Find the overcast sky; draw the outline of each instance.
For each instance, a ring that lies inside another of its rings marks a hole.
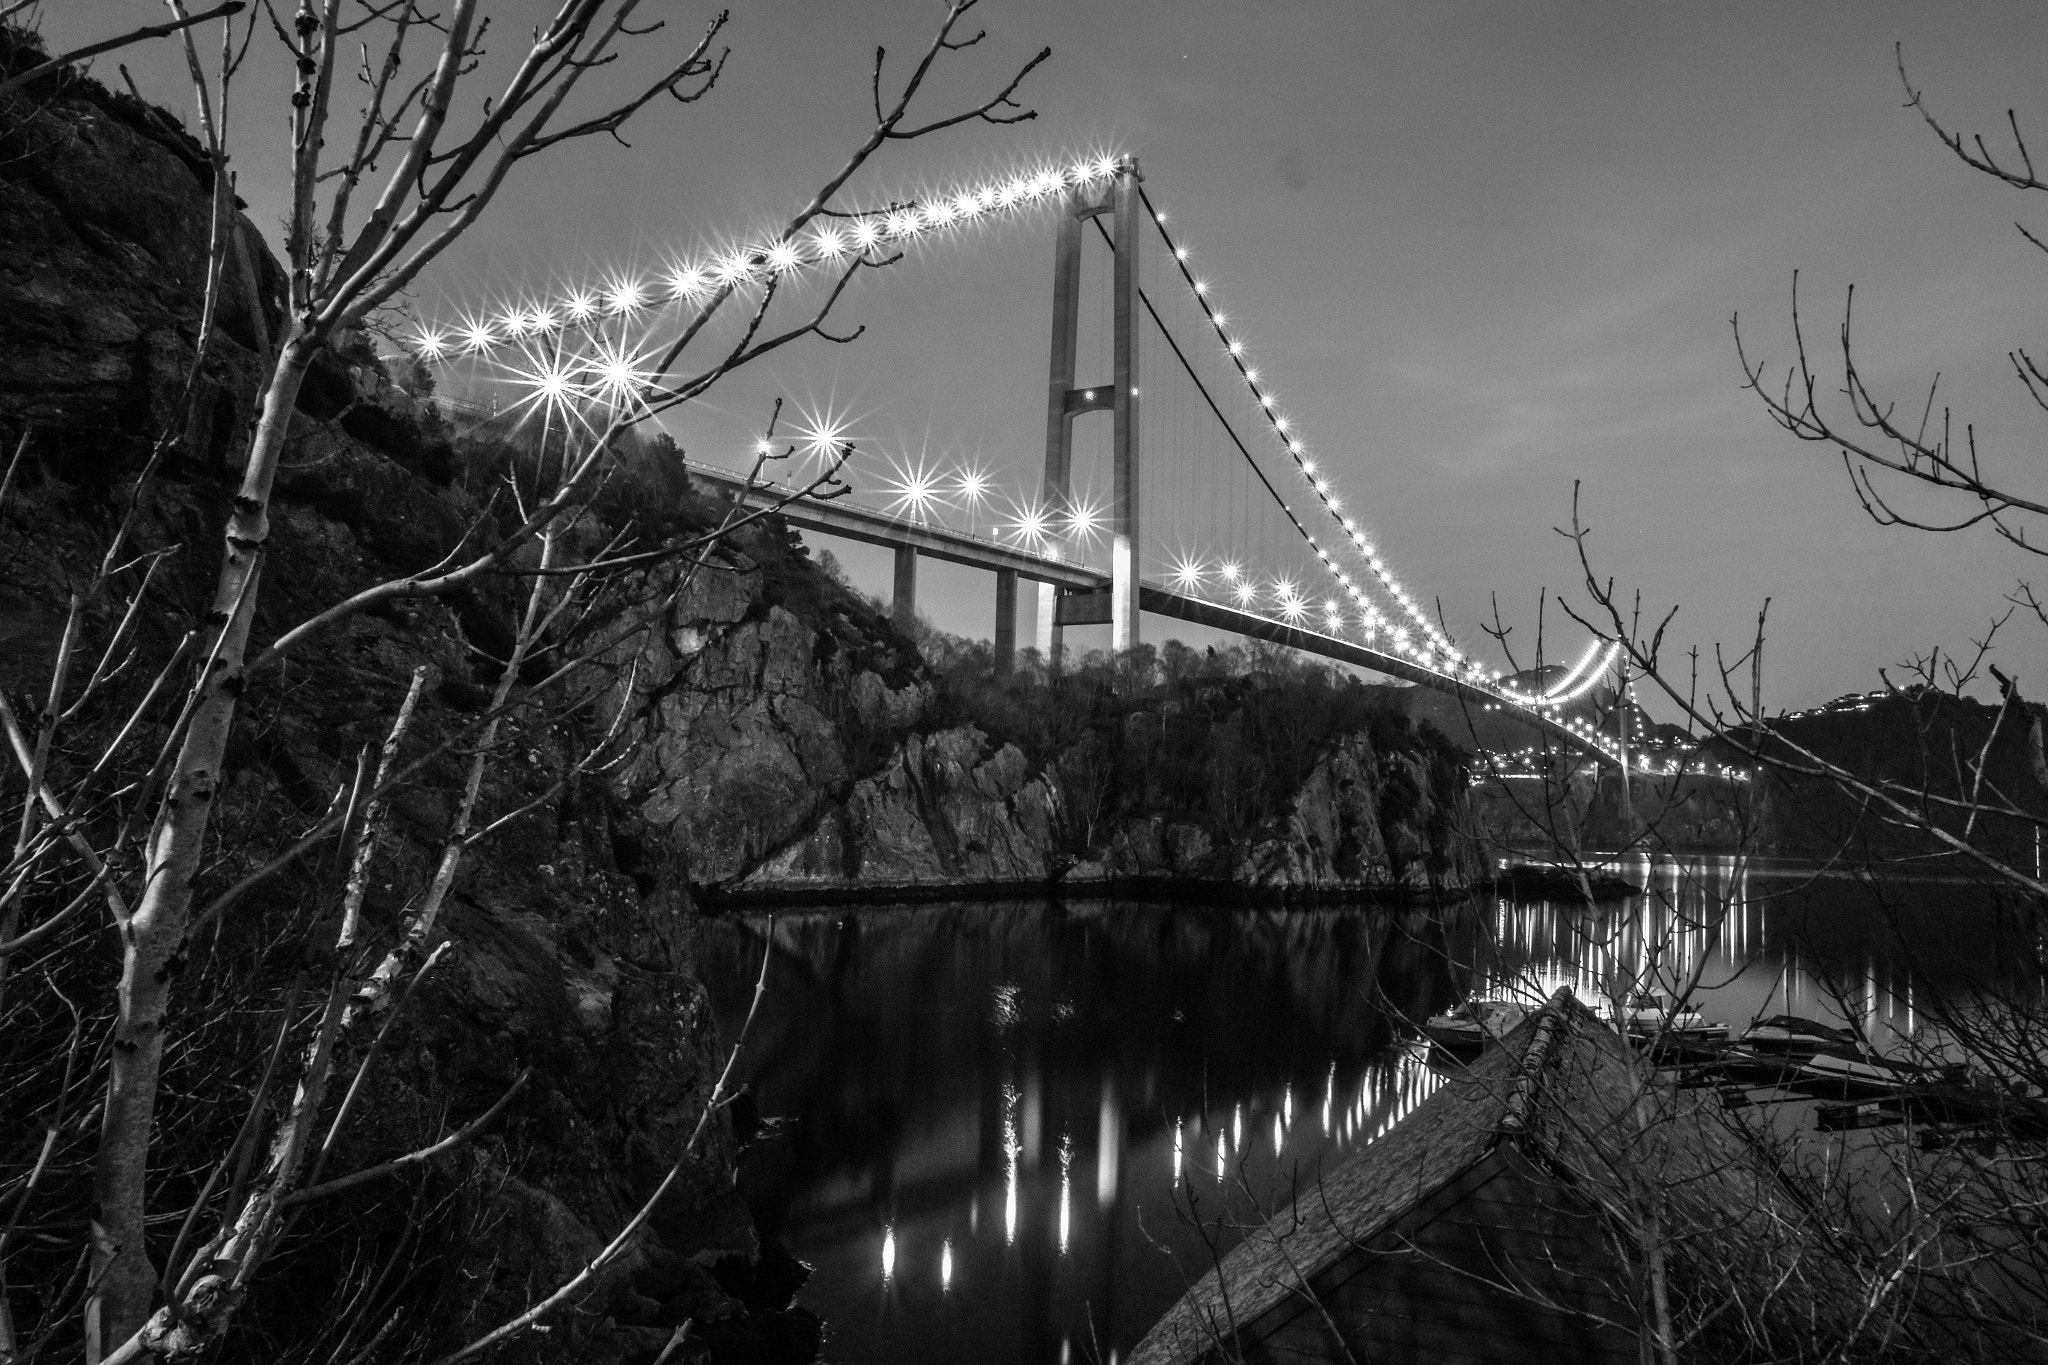
[[[1270,3],[987,0],[972,16],[988,42],[950,59],[928,107],[938,112],[996,84],[1041,45],[1054,49],[1022,93],[1039,118],[1011,128],[971,125],[884,152],[862,184],[862,201],[1094,148],[1133,153],[1267,373],[1400,574],[1474,650],[1493,595],[1526,642],[1542,587],[1585,600],[1571,547],[1557,536],[1579,479],[1597,567],[1658,612],[1676,604],[1681,643],[1743,642],[1771,598],[1767,703],[1791,708],[1877,684],[1877,672],[1936,646],[1966,648],[2033,565],[1982,530],[1940,537],[1870,525],[1828,452],[1792,441],[1743,388],[1729,321],[1776,374],[1791,357],[1789,284],[1796,269],[1816,349],[1830,356],[1847,285],[1858,286],[1859,360],[1872,380],[1916,412],[1934,373],[1999,475],[2034,493],[2036,413],[2011,377],[2006,351],[2030,344],[2048,265],[2012,224],[2048,228],[2048,204],[1968,172],[1902,103],[1894,42],[1935,111],[1962,128],[2000,136],[2008,104],[2048,142],[2048,102],[2026,105],[2048,52],[2036,11],[2016,4]],[[428,312],[733,238],[796,209],[862,134],[872,47],[912,53],[941,12],[930,0],[734,2],[722,85],[691,108],[651,107],[626,148],[591,143],[533,165],[415,295]],[[868,333],[854,347],[801,347],[678,427],[686,445],[737,438],[775,393],[852,403],[867,441],[965,450],[1035,472],[1041,442],[1051,231],[1029,218],[920,253],[849,302]],[[274,237],[281,98],[267,75],[240,95],[241,192]],[[988,634],[988,578],[928,568],[923,602],[945,628]],[[56,6],[45,22],[56,43],[160,11],[147,0],[87,0]],[[2015,622],[1998,658],[2048,696],[2046,632]],[[648,0],[672,24],[630,54],[644,68],[698,31],[712,11]],[[129,59],[146,92],[182,108],[176,68],[159,52]],[[543,7],[499,4],[501,51]],[[845,555],[870,587],[885,588],[880,554]]]

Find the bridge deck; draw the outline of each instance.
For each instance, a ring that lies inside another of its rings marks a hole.
[[[912,546],[924,556],[987,570],[1012,570],[1021,578],[1055,584],[1070,591],[1093,592],[1110,587],[1110,573],[1058,558],[1032,554],[1000,542],[901,517],[842,498],[824,502],[803,498],[789,503],[778,514],[793,527],[888,547]],[[1500,695],[1424,667],[1402,657],[1147,582],[1140,585],[1140,610],[1247,637],[1260,639],[1446,693],[1478,706],[1500,702]],[[692,462],[687,466],[692,480],[755,507],[770,506],[797,491],[779,483],[749,483],[742,475]],[[1524,710],[1525,719],[1558,741],[1608,763],[1612,758],[1573,730],[1536,712]]]
[[[1112,578],[1107,572],[1059,558],[1033,554],[992,539],[965,534],[945,527],[910,521],[841,497],[825,502],[802,497],[784,507],[779,515],[792,526],[888,547],[912,546],[923,556],[989,570],[1012,570],[1022,578],[1082,591],[1108,588]],[[797,490],[778,483],[749,484],[745,478],[728,471],[692,463],[687,466],[692,480],[728,496],[742,498],[749,506],[764,507],[790,497]]]

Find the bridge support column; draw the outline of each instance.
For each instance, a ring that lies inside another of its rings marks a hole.
[[[1112,585],[1112,648],[1121,653],[1139,644],[1140,523],[1139,510],[1138,268],[1141,236],[1139,182],[1135,161],[1128,161],[1118,174],[1113,192],[1115,261],[1113,270],[1114,394],[1113,406]]]
[[[1072,547],[1072,422],[1081,413],[1106,410],[1112,413],[1112,503],[1110,511],[1112,588],[1112,648],[1123,651],[1138,644],[1140,547],[1138,437],[1138,253],[1141,239],[1139,173],[1135,159],[1125,158],[1103,197],[1092,201],[1070,193],[1059,220],[1048,390],[1048,423],[1041,502],[1056,554]],[[1114,317],[1112,379],[1089,388],[1076,388],[1081,252],[1084,220],[1103,214],[1112,215]],[[1056,618],[1058,592],[1051,584],[1040,585],[1037,642],[1051,667],[1059,667],[1063,632]]]
[[[891,618],[899,628],[908,629],[914,621],[916,610],[916,589],[917,553],[914,547],[901,544],[894,549],[894,571]]]
[[[1016,645],[1017,591],[1018,577],[1016,571],[1004,569],[996,572],[995,618],[993,636],[993,670],[998,679],[1009,677],[1013,670]]]
[[[1058,671],[1063,651],[1063,628],[1057,621],[1058,590],[1054,584],[1041,582],[1038,586],[1035,643],[1048,668]]]

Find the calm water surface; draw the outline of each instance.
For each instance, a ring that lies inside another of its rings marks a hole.
[[[766,952],[768,991],[740,1063],[763,1112],[782,1122],[746,1156],[742,1184],[761,1224],[815,1270],[801,1300],[827,1319],[826,1359],[847,1364],[970,1361],[982,1365],[1115,1360],[1235,1238],[1214,1224],[1253,1218],[1386,1129],[1440,1082],[1411,1044],[1414,1021],[1505,980],[1572,985],[1588,1000],[1662,944],[1665,973],[1702,968],[1702,1004],[1710,1019],[1742,1025],[1763,1014],[1862,1015],[1874,1038],[1925,1031],[1928,982],[1956,993],[2038,945],[2002,938],[1991,898],[1964,883],[1865,884],[1702,859],[1623,866],[1653,893],[1592,915],[1543,903],[1472,902],[1440,912],[1233,910],[1102,902],[965,904],[736,918],[714,923],[705,965],[728,1036],[737,1029]]]

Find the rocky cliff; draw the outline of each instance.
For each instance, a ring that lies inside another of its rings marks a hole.
[[[338,1175],[408,1151],[485,1112],[525,1070],[533,1077],[479,1140],[420,1171],[306,1209],[293,1245],[246,1303],[224,1358],[277,1359],[282,1345],[391,1353],[456,1346],[578,1271],[657,1187],[698,1122],[723,1052],[697,973],[688,876],[655,801],[651,820],[624,794],[571,769],[594,736],[574,713],[516,712],[482,796],[487,813],[530,807],[472,852],[436,932],[451,948],[411,1001],[327,1170]],[[253,226],[237,220],[211,358],[184,392],[195,349],[211,193],[204,165],[171,116],[65,72],[0,100],[0,439],[19,459],[0,519],[0,681],[33,717],[63,632],[66,607],[133,498],[135,563],[81,618],[85,645],[105,640],[154,560],[131,660],[68,731],[54,770],[64,781],[90,763],[153,672],[201,622],[266,351],[280,321],[280,270]],[[433,867],[464,781],[461,755],[510,638],[514,587],[503,579],[462,595],[356,616],[249,683],[218,795],[201,903],[267,864],[326,810],[365,752],[376,752],[415,669],[428,680],[411,735],[423,772],[394,799],[394,834],[373,870],[363,918],[370,948],[381,952]],[[496,514],[466,483],[452,434],[356,340],[322,362],[302,396],[275,499],[256,634],[259,642],[367,584],[432,564]],[[725,1360],[809,1359],[817,1325],[783,1310],[800,1275],[760,1249],[731,1183],[734,1137],[721,1114],[635,1247],[553,1324],[500,1352],[508,1360],[649,1361],[690,1321],[697,1351]],[[332,938],[331,905],[315,856],[256,883],[221,915],[182,967],[158,1129],[163,1255],[200,1177],[230,1149],[280,1014]],[[51,1056],[62,1062],[65,999],[101,1019],[120,956],[88,925],[10,977],[0,1027],[0,1091],[27,1105]],[[47,1171],[41,1194],[83,1225],[90,1198],[90,1153]],[[795,707],[767,698],[761,673],[731,683],[760,701],[729,708],[739,735],[751,719],[802,729]],[[719,562],[727,577],[768,576],[741,546]],[[8,1177],[22,1158],[26,1121],[0,1134]],[[0,70],[35,60],[0,29]],[[0,793],[11,811],[23,790],[11,756]],[[160,435],[166,454],[146,485],[137,478]],[[10,1262],[10,1293],[41,1291]],[[657,794],[679,810],[690,802],[669,782]],[[145,747],[166,732],[151,716]]]
[[[802,834],[723,890],[738,898],[869,897],[964,888],[1101,890],[1225,896],[1389,898],[1427,891],[1461,892],[1486,874],[1454,817],[1463,803],[1463,776],[1433,766],[1416,744],[1397,746],[1360,730],[1342,730],[1317,746],[1305,776],[1254,806],[1234,838],[1229,818],[1166,799],[1130,769],[1148,766],[1144,747],[1084,737],[1034,762],[1016,743],[998,743],[971,723],[907,735],[879,769],[821,810]],[[1153,733],[1174,701],[1152,687],[1122,696],[1114,738]]]

